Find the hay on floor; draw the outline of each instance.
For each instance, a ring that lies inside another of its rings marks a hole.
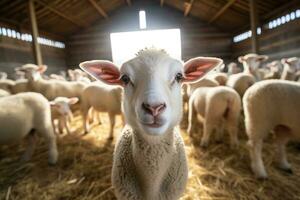
[[[107,114],[101,114],[103,124],[94,126],[88,135],[82,137],[82,122],[80,116],[77,112],[75,119],[72,123],[74,134],[61,136],[58,140],[58,144],[60,156],[57,166],[47,166],[47,147],[41,139],[30,163],[21,164],[18,160],[24,150],[24,145],[13,145],[0,148],[0,199],[22,200],[26,199],[35,200],[65,200],[70,199],[74,200],[115,199],[114,193],[111,184],[111,178],[112,157],[115,141],[107,141],[109,126]],[[200,136],[198,128],[191,140],[183,129],[182,134],[186,144],[186,150],[188,155],[189,175],[188,185],[182,199],[186,200],[191,199],[213,199],[261,199],[300,199],[300,162],[299,151],[293,144],[287,148],[289,161],[292,165],[294,174],[290,175],[277,169],[275,161],[276,152],[274,146],[270,143],[265,143],[263,155],[269,179],[264,181],[256,180],[253,176],[250,169],[248,152],[245,144],[246,140],[245,134],[241,128],[240,137],[240,146],[235,150],[230,150],[228,143],[228,137],[224,138],[224,143],[218,143],[212,142],[206,150],[199,147]],[[115,139],[122,128],[120,118],[118,118],[115,130]]]

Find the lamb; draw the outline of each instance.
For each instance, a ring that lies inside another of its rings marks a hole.
[[[46,71],[47,67],[48,66],[42,65],[43,66],[38,66],[31,64],[26,64],[16,70],[18,71],[24,71],[27,79],[28,79],[28,89],[31,91],[40,93],[44,95],[48,100],[52,100],[56,98],[57,97],[76,97],[80,98],[81,94],[83,90],[86,86],[84,83],[75,82],[71,82],[56,80],[45,80],[40,76]]]
[[[29,92],[30,90],[28,83],[28,80],[26,79],[18,79],[20,80],[16,80],[14,85],[12,86],[12,90],[11,88],[13,94],[15,94],[23,92]]]
[[[228,69],[228,75],[236,74],[241,72],[241,70],[235,62],[230,62],[232,63],[229,63],[227,67]]]
[[[109,86],[102,83],[98,81],[91,84],[84,89],[82,93],[81,100],[82,100],[81,104],[81,108],[83,116],[83,122],[85,133],[89,133],[89,121],[88,114],[91,107],[93,108],[93,111],[104,112],[108,112],[109,117],[110,121],[110,128],[109,139],[113,139],[113,131],[115,123],[115,117],[116,115],[120,115],[122,116],[121,106],[122,94],[122,88],[118,86]]]
[[[49,156],[48,160],[49,164],[53,164],[57,163],[58,155],[56,143],[56,138],[53,132],[51,124],[51,119],[50,106],[47,100],[40,94],[30,92],[26,93],[18,94],[0,98],[0,145],[7,145],[11,143],[17,142],[21,140],[27,136],[29,143],[27,148],[22,158],[23,161],[28,161],[31,157],[35,148],[37,135],[44,137],[48,145]]]
[[[0,89],[5,90],[10,93],[12,92],[12,89],[15,84],[15,82],[11,80],[7,79],[3,80],[0,80]]]
[[[58,132],[62,133],[64,128],[66,129],[68,135],[69,134],[71,133],[68,118],[72,113],[70,107],[70,105],[76,104],[77,103],[79,99],[76,97],[70,98],[62,97],[58,97],[51,101],[50,100],[51,110],[52,122],[53,128],[55,133],[58,134]],[[57,131],[57,126],[55,125],[55,121],[59,122],[58,123],[58,127],[59,131]]]
[[[296,81],[297,77],[296,76],[297,71],[300,70],[300,58],[295,57],[291,57],[293,58],[283,59],[281,61],[284,66],[284,68],[281,77],[282,80],[287,80]]]
[[[136,57],[124,63],[120,69],[114,64],[108,61],[98,60],[84,62],[80,64],[81,68],[88,72],[96,78],[101,80],[108,84],[116,84],[124,87],[124,95],[123,106],[127,125],[123,130],[122,134],[116,145],[114,153],[114,157],[112,173],[112,182],[116,195],[118,199],[143,199],[147,200],[158,199],[178,199],[184,191],[187,180],[188,171],[183,141],[178,131],[175,127],[180,122],[182,113],[181,82],[187,82],[196,81],[209,71],[222,63],[222,59],[199,57],[190,60],[183,65],[181,61],[171,58],[165,51],[153,49],[146,49],[139,52]]]
[[[251,74],[255,77],[256,81],[262,80],[263,78],[263,74],[261,74],[259,70],[259,65],[260,67],[261,62],[266,61],[268,58],[268,56],[264,55],[259,55],[251,53],[244,56],[240,56],[238,59],[239,62],[244,64],[243,65],[244,69],[243,72],[250,74]]]
[[[226,85],[226,83],[228,79],[228,77],[226,73],[222,72],[216,72],[218,73],[213,73],[208,75],[207,78],[213,80],[217,81],[219,85],[224,85],[222,86]]]
[[[266,66],[269,70],[269,73],[266,73],[263,79],[265,80],[268,79],[280,79],[282,71],[283,71],[282,65],[280,61],[276,60],[272,62],[267,64]]]
[[[245,115],[245,127],[249,139],[248,143],[250,148],[251,166],[254,173],[258,178],[267,178],[267,173],[264,166],[261,153],[262,153],[262,149],[263,141],[272,129],[275,133],[276,139],[275,141],[278,149],[278,159],[280,168],[291,173],[291,168],[286,157],[285,146],[291,138],[300,138],[300,127],[299,123],[300,115],[300,83],[281,80],[266,80],[255,84],[256,85],[251,86],[245,94],[243,99],[243,103]]]
[[[200,115],[203,121],[204,128],[203,135],[201,142],[201,146],[206,147],[209,143],[209,139],[214,130],[215,132],[216,130],[217,138],[220,141],[223,134],[223,129],[226,129],[230,135],[230,143],[232,148],[237,146],[238,142],[238,136],[237,138],[238,128],[238,124],[240,115],[241,107],[241,100],[239,95],[236,91],[231,88],[223,86],[219,86],[217,87],[203,87],[196,89],[190,98],[189,103],[188,128],[188,133],[191,135],[194,126],[197,122],[197,116]]]
[[[91,81],[87,76],[86,78],[87,74],[86,73],[79,69],[74,69],[76,70],[68,70],[68,73],[71,81],[80,81],[86,83],[90,83]]]
[[[243,97],[244,94],[249,87],[255,83],[255,79],[253,75],[245,73],[237,73],[239,74],[234,74],[230,76],[226,84],[228,86],[236,90],[240,96],[241,97]]]
[[[1,89],[0,90],[0,98],[3,97],[11,95],[10,94],[10,93],[5,90]]]

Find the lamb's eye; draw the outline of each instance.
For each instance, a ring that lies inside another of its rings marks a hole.
[[[125,85],[129,84],[131,80],[130,79],[128,75],[125,74],[121,76],[121,80]]]
[[[175,80],[179,83],[183,78],[183,74],[181,73],[177,73],[175,77]]]

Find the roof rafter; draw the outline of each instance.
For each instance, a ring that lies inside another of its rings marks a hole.
[[[209,23],[212,23],[213,22],[221,16],[228,8],[236,2],[236,0],[230,0],[214,15],[209,21]]]
[[[99,14],[105,18],[108,18],[108,15],[107,14],[101,6],[94,1],[96,0],[88,0],[91,4],[98,12]]]

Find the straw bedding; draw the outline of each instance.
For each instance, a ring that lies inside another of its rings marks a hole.
[[[108,200],[115,199],[110,179],[114,141],[107,141],[109,126],[108,116],[101,114],[103,123],[93,127],[90,134],[82,137],[82,122],[78,112],[72,124],[74,131],[73,135],[62,135],[58,140],[60,156],[57,166],[47,166],[47,147],[41,139],[30,163],[21,164],[18,160],[24,149],[24,144],[18,144],[0,148],[0,199],[60,200],[77,199],[85,200],[104,199]],[[198,127],[194,132],[194,136],[190,139],[183,128],[182,133],[185,140],[188,157],[189,173],[189,180],[184,194],[181,199],[249,199],[257,200],[272,199],[300,199],[300,163],[299,150],[295,144],[289,145],[287,149],[289,161],[292,165],[294,174],[290,175],[277,169],[275,161],[276,151],[271,142],[265,143],[263,155],[269,179],[264,181],[255,179],[250,171],[249,156],[246,145],[246,137],[242,127],[239,134],[240,140],[240,146],[235,150],[229,149],[228,139],[226,135],[223,143],[212,142],[206,150],[199,147],[200,136]],[[116,138],[122,127],[120,118],[118,118],[115,132]],[[181,126],[186,127],[186,120]],[[267,140],[272,142],[272,136]]]

